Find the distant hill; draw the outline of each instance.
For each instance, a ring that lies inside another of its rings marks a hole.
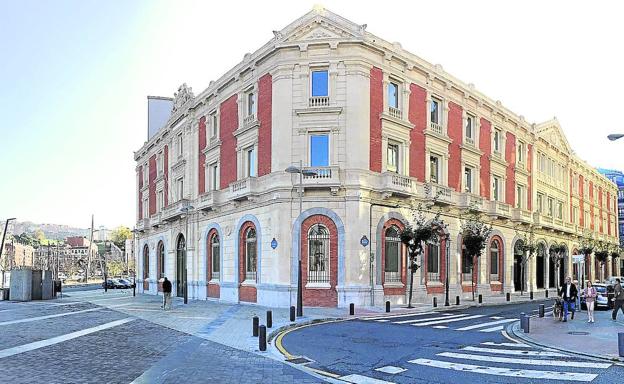
[[[31,234],[40,229],[44,233],[46,238],[51,239],[64,239],[69,236],[88,236],[89,232],[89,229],[71,227],[67,225],[55,224],[46,224],[48,223],[40,224],[27,221],[23,222],[15,221],[11,221],[7,232],[17,235],[24,233],[28,233]],[[4,229],[4,218],[0,222],[1,227],[0,231]]]

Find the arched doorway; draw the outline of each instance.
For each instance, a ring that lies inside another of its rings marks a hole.
[[[524,244],[522,240],[517,240],[514,246],[514,269],[513,267],[514,273],[514,290],[519,291],[523,290],[522,277],[523,272],[522,263],[523,255],[524,253],[523,248]]]
[[[176,278],[175,282],[176,286],[176,295],[179,297],[184,297],[184,289],[186,285],[186,244],[184,236],[181,233],[178,237],[176,244]]]
[[[258,240],[257,231],[254,223],[250,221],[246,221],[241,227],[239,234],[239,262],[239,300],[245,302],[257,302],[257,291],[256,284],[258,280]]]
[[[496,235],[492,237],[489,248],[489,275],[490,287],[492,291],[502,291],[504,282],[504,249],[502,239],[500,236]]]
[[[546,246],[541,242],[538,246],[536,258],[536,286],[539,290],[545,288],[546,264]]]
[[[158,290],[162,292],[162,280],[160,279],[163,279],[165,275],[165,249],[164,244],[161,240],[158,245],[157,252],[157,268]]]
[[[209,232],[206,245],[207,251],[207,297],[220,298],[220,249],[221,249],[219,233],[214,229]]]
[[[143,287],[144,291],[149,291],[149,280],[148,282],[149,276],[149,246],[145,243],[143,250]]]

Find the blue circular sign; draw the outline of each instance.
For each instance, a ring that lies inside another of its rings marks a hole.
[[[363,235],[360,241],[360,244],[364,247],[368,246],[369,242],[369,239],[365,236],[367,235]]]
[[[272,249],[276,249],[278,245],[278,243],[276,239],[274,237],[271,242],[271,247]]]

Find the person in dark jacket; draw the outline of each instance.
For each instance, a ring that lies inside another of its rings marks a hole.
[[[578,291],[576,286],[571,282],[571,278],[568,276],[565,281],[565,283],[560,289],[559,296],[563,299],[564,313],[564,317],[563,322],[566,322],[567,320],[568,311],[570,310],[571,314],[571,319],[574,319],[575,303],[577,299],[578,295]]]
[[[171,308],[172,303],[171,299],[172,285],[170,281],[165,277],[163,282],[162,285],[164,297],[164,301],[163,306],[164,310],[170,310]]]
[[[618,310],[621,310],[624,314],[624,290],[622,287],[620,279],[616,279],[616,283],[614,287],[614,306],[612,314],[612,319],[616,321]]]

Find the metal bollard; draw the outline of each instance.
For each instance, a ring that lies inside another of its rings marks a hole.
[[[437,307],[437,298],[435,297],[433,297],[433,307]]]
[[[530,293],[530,300],[533,300],[534,299],[534,295],[532,290]]]
[[[290,321],[293,322],[295,321],[295,308],[296,307],[292,306],[290,308]]]
[[[456,296],[456,305],[460,305],[460,297],[458,296]]]
[[[508,301],[509,303],[510,299],[510,294],[508,291],[506,294],[506,301]]]
[[[269,309],[266,313],[266,327],[268,328],[272,328],[272,311],[270,310]]]
[[[524,315],[525,320],[525,324],[524,333],[529,333],[530,323],[530,316],[528,315]]]
[[[266,327],[263,325],[259,327],[259,350],[262,351],[266,351],[267,346],[266,343]]]
[[[526,333],[525,328],[525,313],[523,312],[521,312],[520,317],[520,326],[522,330]]]
[[[253,337],[258,337],[259,319],[257,316],[252,317],[253,327],[252,333]]]
[[[539,307],[539,317],[542,318],[544,317],[545,313],[545,306],[544,304],[540,304]]]
[[[386,312],[389,313],[390,311],[390,301],[386,301]]]
[[[349,315],[354,315],[354,303],[350,303],[349,308]]]
[[[481,304],[483,300],[482,299],[482,294],[479,294],[478,297],[478,303]]]
[[[549,292],[547,288],[545,291],[545,298],[548,298],[549,296]]]
[[[624,333],[618,333],[618,347],[619,355],[620,357],[624,357]]]

